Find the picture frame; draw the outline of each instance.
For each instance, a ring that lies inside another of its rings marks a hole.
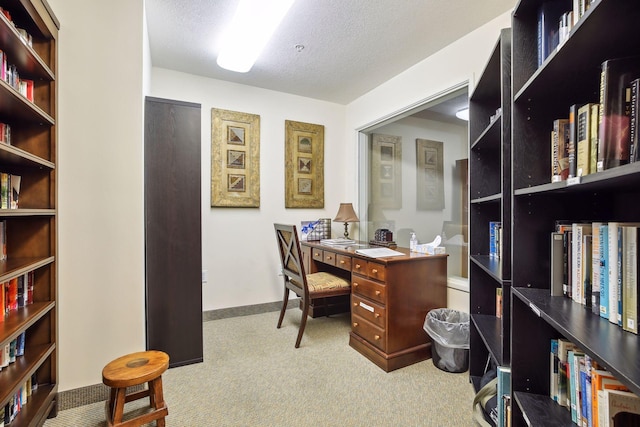
[[[441,210],[445,208],[444,195],[443,154],[443,142],[417,138],[416,141],[416,150],[417,202],[417,210]]]
[[[285,120],[285,208],[324,208],[324,125]]]
[[[220,109],[212,108],[211,149],[211,207],[245,207],[254,208],[260,206],[260,165],[259,161],[260,147],[260,116],[253,114]]]
[[[380,208],[387,209],[402,209],[402,138],[398,136],[379,134],[372,134],[371,171],[371,189],[372,203]]]

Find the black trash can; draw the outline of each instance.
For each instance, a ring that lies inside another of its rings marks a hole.
[[[423,328],[432,339],[432,360],[435,366],[443,371],[459,373],[468,370],[469,360],[469,339],[470,335],[469,328],[469,314],[456,310],[445,308],[439,308],[428,311]]]

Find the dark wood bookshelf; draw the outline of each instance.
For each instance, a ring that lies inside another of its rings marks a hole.
[[[599,0],[594,2],[572,30],[566,42],[547,57],[539,68],[537,62],[537,16],[542,0],[520,0],[512,13],[512,75],[513,89],[512,112],[512,231],[510,340],[511,352],[512,426],[572,426],[569,412],[555,403],[549,396],[550,339],[564,338],[573,342],[636,393],[640,395],[640,367],[637,356],[640,338],[609,322],[568,298],[550,296],[550,235],[557,221],[576,222],[640,221],[640,206],[633,201],[640,197],[640,164],[633,163],[567,181],[551,183],[551,148],[550,133],[555,119],[567,118],[571,104],[599,101],[601,63],[607,59],[640,54],[640,39],[634,33],[640,14],[640,3],[633,0]],[[565,3],[567,11],[572,9],[572,1],[558,0]],[[602,37],[602,28],[608,28],[606,37]]]
[[[510,127],[511,95],[510,83],[511,29],[503,29],[474,88],[469,100],[470,113],[469,128],[470,152],[469,156],[470,238],[470,264],[469,269],[471,322],[470,327],[470,353],[469,374],[475,389],[480,385],[472,380],[481,378],[490,359],[499,366],[509,366],[509,324],[510,274],[511,160],[511,131]],[[502,225],[502,257],[489,256],[489,224],[493,221],[500,221]],[[503,313],[501,318],[496,316],[496,292],[501,289],[503,301]]]
[[[15,65],[21,79],[34,80],[34,102],[30,101],[5,81],[0,81],[0,121],[11,125],[11,144],[0,144],[0,160],[3,172],[22,176],[18,209],[0,209],[0,220],[6,221],[6,259],[0,262],[0,284],[33,271],[33,303],[5,313],[0,325],[0,345],[2,349],[24,333],[24,354],[0,371],[0,407],[5,407],[20,389],[33,379],[34,385],[31,395],[10,425],[14,426],[42,426],[47,418],[57,415],[58,370],[57,337],[57,181],[56,177],[57,145],[57,41],[59,24],[45,0],[5,0],[1,6],[11,14],[12,23],[5,15],[0,15],[0,49],[5,53],[8,65]],[[24,29],[32,36],[33,42],[31,46],[22,41],[16,27]]]

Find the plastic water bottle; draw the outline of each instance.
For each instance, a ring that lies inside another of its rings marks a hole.
[[[418,242],[415,232],[412,232],[410,238],[410,251],[415,253]]]

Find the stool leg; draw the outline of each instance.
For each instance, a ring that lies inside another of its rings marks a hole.
[[[115,405],[112,412],[112,416],[113,424],[116,425],[122,422],[122,420],[124,409],[126,390],[126,388],[117,388],[116,390]]]
[[[166,406],[164,400],[163,394],[162,377],[160,377],[148,382],[150,403],[151,407],[157,410],[162,408]],[[163,417],[156,420],[156,427],[165,427],[165,421],[164,417]]]
[[[110,389],[110,394],[108,406],[108,412],[111,418],[112,423],[113,421],[114,411],[116,399],[116,391],[115,387]]]

